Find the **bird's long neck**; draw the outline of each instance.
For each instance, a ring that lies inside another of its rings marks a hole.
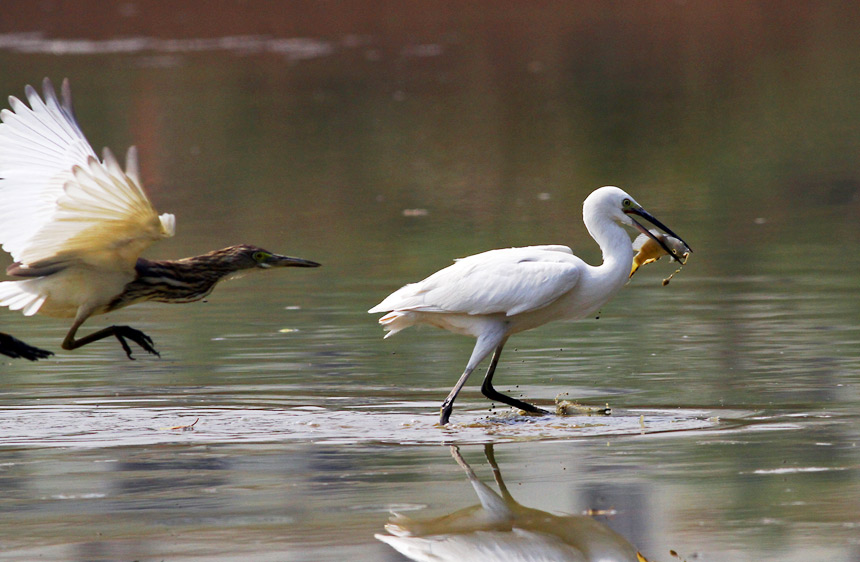
[[[176,260],[155,261],[139,258],[135,267],[137,277],[125,286],[125,290],[109,304],[108,310],[113,310],[139,302],[151,300],[170,303],[183,303],[196,301],[205,297],[211,292],[218,281],[235,272],[236,267],[222,259],[223,250],[218,250],[204,255]]]
[[[621,288],[629,277],[631,267],[634,254],[630,237],[623,227],[614,221],[608,218],[590,220],[586,218],[585,223],[590,234],[598,244],[602,252],[603,262],[600,266],[594,267],[595,274],[605,280],[606,286]]]

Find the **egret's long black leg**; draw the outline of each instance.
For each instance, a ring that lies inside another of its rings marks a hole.
[[[535,406],[503,394],[494,389],[492,385],[492,379],[504,345],[504,342],[495,349],[495,350],[489,367],[482,384],[481,390],[484,395],[491,400],[498,401],[503,403],[530,413],[541,414],[548,414],[550,413]]]
[[[474,369],[473,367],[468,367],[461,376],[457,383],[446,398],[440,409],[440,419],[439,424],[443,425],[447,424],[453,410],[453,405],[454,401],[470,375]]]
[[[130,340],[140,346],[143,350],[160,357],[160,354],[154,349],[152,339],[147,335],[141,331],[127,326],[110,326],[78,339],[74,337],[78,328],[83,322],[83,320],[75,322],[62,343],[62,348],[68,350],[73,350],[93,342],[112,336],[116,337],[129,359],[133,360],[131,349],[125,339]]]
[[[506,327],[504,324],[498,324],[495,330],[489,330],[479,336],[477,340],[471,356],[465,370],[443,403],[440,410],[440,424],[445,425],[448,421],[452,412],[454,401],[470,375],[474,370],[492,350],[503,346],[507,338],[505,331]]]
[[[13,358],[23,358],[33,361],[46,358],[53,354],[52,352],[31,346],[6,333],[0,333],[0,354],[6,355]]]

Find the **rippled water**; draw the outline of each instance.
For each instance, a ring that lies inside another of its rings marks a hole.
[[[40,363],[0,360],[0,560],[421,560],[431,546],[440,559],[510,560],[526,554],[564,561],[601,552],[609,559],[733,561],[856,560],[860,557],[860,302],[857,298],[860,180],[857,174],[860,54],[852,4],[546,4],[526,10],[481,2],[456,10],[441,5],[305,4],[221,12],[201,3],[118,5],[115,13],[82,1],[73,9],[47,2],[5,6],[0,25],[0,92],[21,96],[24,84],[70,76],[80,120],[94,147],[138,145],[143,176],[158,210],[177,214],[177,237],[150,249],[148,257],[177,258],[244,241],[324,263],[319,270],[266,272],[223,283],[205,302],[183,305],[144,304],[86,322],[83,333],[114,323],[129,323],[153,337],[161,359],[139,353],[129,362],[113,340],[66,352],[59,350],[67,322],[3,312],[1,329],[58,354]],[[663,261],[645,267],[595,319],[546,326],[511,338],[494,379],[499,389],[550,408],[563,399],[610,410],[612,415],[525,416],[482,398],[477,375],[463,391],[447,428],[436,425],[439,405],[465,366],[473,341],[431,329],[412,329],[387,340],[368,309],[403,283],[418,280],[460,256],[514,244],[565,243],[590,263],[600,256],[581,223],[581,201],[593,188],[620,184],[695,248],[689,263],[666,287],[660,282],[676,268]]]
[[[235,408],[230,409],[137,407],[130,401],[119,407],[110,401],[94,405],[8,408],[0,418],[4,431],[0,446],[111,447],[179,443],[312,442],[344,445],[365,443],[402,444],[471,443],[545,440],[601,436],[634,435],[713,428],[718,425],[718,418],[702,411],[673,411],[643,410],[617,412],[609,416],[542,416],[529,419],[513,412],[499,415],[459,415],[459,422],[440,428],[433,416],[421,415],[419,408],[432,409],[433,404],[387,404],[364,408],[335,410],[318,406],[297,407],[286,410]]]

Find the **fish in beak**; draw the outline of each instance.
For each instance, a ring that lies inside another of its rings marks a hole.
[[[682,259],[684,254],[688,254],[692,252],[689,246],[681,238],[652,215],[646,211],[641,206],[634,204],[632,207],[623,211],[631,220],[634,226],[641,232],[652,239],[670,256],[676,261],[683,263]],[[662,237],[656,236],[641,224],[634,219],[632,215],[638,215],[677,240],[683,245],[686,251],[680,251],[676,248],[670,248]]]

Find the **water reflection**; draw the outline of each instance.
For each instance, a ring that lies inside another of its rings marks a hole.
[[[492,443],[484,446],[487,459],[493,470],[494,479],[499,489],[498,493],[482,482],[461,455],[457,446],[451,446],[451,453],[455,461],[466,473],[480,503],[437,518],[422,520],[414,519],[395,513],[384,527],[388,533],[375,536],[409,558],[418,561],[543,561],[556,560],[592,562],[648,562],[624,537],[591,517],[579,515],[554,515],[548,512],[524,506],[515,500],[506,486],[495,458]]]

